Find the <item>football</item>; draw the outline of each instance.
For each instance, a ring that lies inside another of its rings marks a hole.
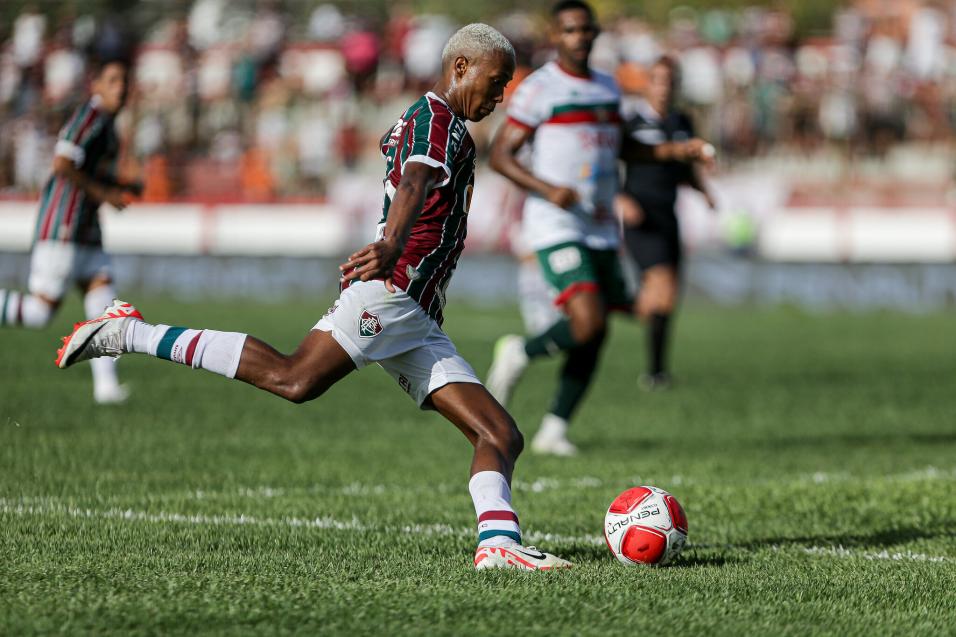
[[[681,551],[687,539],[688,525],[686,514],[677,499],[668,492],[653,486],[640,486],[628,489],[616,497],[607,510],[604,529],[607,545],[618,560],[627,565],[641,564],[664,565],[673,561]]]

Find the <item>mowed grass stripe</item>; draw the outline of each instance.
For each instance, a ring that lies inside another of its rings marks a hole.
[[[574,560],[574,572],[540,577],[471,571],[475,517],[466,488],[470,448],[457,431],[434,414],[421,413],[387,375],[374,368],[357,373],[308,406],[293,406],[234,382],[143,357],[124,357],[119,374],[134,390],[130,403],[114,410],[93,407],[87,368],[59,372],[51,364],[57,338],[83,310],[74,299],[47,332],[0,331],[0,495],[7,509],[0,516],[0,634],[238,634],[607,635],[668,630],[706,635],[951,634],[956,608],[956,499],[953,370],[956,348],[950,313],[911,315],[887,313],[808,315],[791,309],[686,307],[678,320],[674,354],[677,383],[670,393],[647,395],[634,390],[643,357],[644,333],[633,323],[615,320],[598,377],[571,431],[583,454],[569,461],[523,455],[515,473],[515,503],[529,541]],[[600,539],[605,508],[617,492],[640,482],[671,489],[689,511],[691,543],[674,569],[628,569],[616,563]],[[329,298],[276,305],[210,302],[182,304],[132,297],[154,322],[250,332],[289,352],[329,305]],[[494,338],[521,327],[515,310],[452,306],[445,328],[479,374],[488,368]],[[532,367],[517,392],[513,412],[526,435],[533,434],[551,397],[560,360]]]

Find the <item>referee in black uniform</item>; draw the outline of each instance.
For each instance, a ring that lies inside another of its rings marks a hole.
[[[639,378],[645,389],[665,389],[671,385],[666,363],[666,350],[671,319],[678,300],[682,253],[675,207],[678,185],[688,185],[702,192],[712,210],[714,206],[713,199],[702,183],[698,172],[700,164],[713,161],[714,147],[697,138],[688,116],[673,107],[673,99],[677,76],[677,65],[670,57],[662,57],[651,66],[645,97],[637,104],[637,112],[625,122],[624,128],[629,142],[656,149],[664,146],[681,148],[684,152],[661,159],[661,153],[647,153],[645,158],[627,160],[625,185],[617,203],[624,225],[625,246],[640,270],[640,291],[633,310],[648,327],[649,355],[648,371]]]

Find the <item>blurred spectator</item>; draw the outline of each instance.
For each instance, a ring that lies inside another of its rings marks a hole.
[[[50,125],[84,96],[87,55],[110,56],[128,52],[132,25],[140,29],[128,115],[128,154],[142,162],[149,200],[243,194],[252,199],[329,196],[340,179],[350,188],[380,179],[377,140],[399,115],[410,94],[427,90],[438,70],[440,49],[458,24],[447,14],[419,14],[408,0],[387,3],[385,15],[373,14],[361,3],[292,3],[279,0],[186,0],[173,12],[157,12],[150,2],[132,6],[121,15],[93,13],[81,4],[53,13],[48,5],[27,5],[12,20],[0,49],[0,186],[25,195],[37,192],[56,131]],[[703,136],[719,142],[722,161],[732,162],[766,154],[824,153],[837,148],[847,160],[861,154],[883,159],[898,145],[921,141],[952,144],[956,113],[956,0],[851,1],[833,11],[830,30],[800,38],[787,4],[704,10],[678,8],[660,16],[667,22],[652,24],[635,16],[629,4],[619,3],[622,14],[601,16],[605,27],[593,54],[594,65],[614,73],[627,92],[641,92],[647,65],[665,51],[680,61],[682,100],[693,110]],[[512,86],[551,55],[543,15],[521,7],[486,17],[515,43],[519,65]],[[472,129],[477,144],[484,145],[501,119],[500,112]]]

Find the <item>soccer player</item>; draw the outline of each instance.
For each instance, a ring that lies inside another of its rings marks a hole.
[[[619,228],[612,209],[618,186],[618,160],[620,141],[619,91],[612,77],[589,69],[588,60],[598,29],[591,6],[579,0],[563,0],[552,7],[551,31],[558,58],[535,71],[518,86],[511,99],[507,120],[496,135],[491,152],[491,166],[529,193],[523,211],[522,231],[524,242],[535,251],[546,280],[556,292],[555,302],[567,315],[531,339],[509,334],[498,341],[487,381],[490,392],[506,406],[513,388],[531,360],[563,352],[565,356],[556,394],[532,443],[532,451],[569,457],[578,450],[567,438],[568,423],[591,382],[605,336],[609,309],[630,309],[631,302],[617,255]],[[525,144],[531,144],[530,166],[523,165],[516,156]]]
[[[116,181],[115,168],[119,145],[113,121],[124,104],[127,92],[127,67],[124,62],[112,60],[99,64],[90,83],[91,97],[75,111],[60,132],[55,147],[52,174],[43,189],[35,228],[27,293],[0,289],[0,325],[40,329],[48,325],[71,283],[76,283],[84,293],[84,308],[88,319],[98,317],[115,297],[109,257],[103,251],[98,212],[101,203],[106,202],[121,210],[141,187],[137,184],[123,184]],[[94,399],[99,404],[120,403],[128,397],[126,387],[119,384],[113,359],[99,359],[91,362],[94,384]]]
[[[661,144],[691,142],[699,152],[690,158],[661,160],[652,156],[644,159],[631,159],[626,162],[626,179],[619,203],[625,229],[625,245],[640,269],[640,290],[634,309],[636,315],[648,326],[648,371],[639,378],[640,385],[647,390],[667,389],[672,380],[666,366],[666,354],[670,324],[679,294],[679,277],[682,252],[675,206],[678,186],[684,183],[702,192],[711,210],[715,207],[714,200],[703,184],[699,172],[700,161],[713,161],[713,147],[696,138],[690,118],[674,107],[673,101],[677,75],[677,65],[670,57],[661,57],[651,66],[645,98],[637,102],[636,111],[625,123],[626,133],[631,140],[652,150]]]
[[[515,68],[514,51],[507,39],[488,25],[471,24],[454,33],[442,52],[442,75],[434,88],[409,107],[380,142],[386,165],[384,212],[374,242],[351,255],[343,266],[343,289],[338,300],[291,355],[283,355],[265,343],[245,334],[147,324],[135,308],[118,300],[100,317],[77,326],[58,353],[57,363],[62,369],[87,358],[135,353],[146,354],[238,379],[297,403],[315,399],[347,374],[372,362],[378,362],[422,408],[435,409],[458,427],[475,447],[469,485],[478,518],[478,546],[474,559],[475,567],[541,570],[571,566],[565,560],[521,545],[521,530],[511,500],[510,485],[514,463],[523,446],[522,436],[508,413],[486,390],[441,328],[445,291],[463,247],[473,187],[476,149],[464,122],[485,119],[501,101]]]

